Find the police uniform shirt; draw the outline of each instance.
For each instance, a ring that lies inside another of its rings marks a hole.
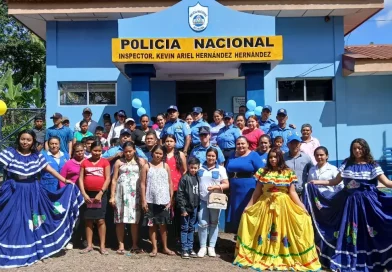
[[[191,131],[192,141],[193,145],[197,145],[200,144],[199,132],[199,128],[203,126],[206,126],[211,128],[210,125],[201,118],[200,120],[196,121],[194,121],[191,125]]]
[[[262,121],[260,117],[259,123],[260,127],[260,129],[266,134],[268,133],[271,127],[276,126],[276,125],[275,121],[271,119],[267,119],[266,121]]]
[[[271,138],[273,144],[275,138],[280,135],[283,139],[283,144],[281,148],[282,151],[284,152],[288,152],[287,141],[288,137],[294,134],[298,134],[295,130],[287,126],[284,128],[282,128],[277,125],[272,127],[271,127],[268,133],[268,134]]]
[[[220,130],[217,137],[217,143],[219,147],[223,150],[228,149],[234,149],[235,147],[235,142],[237,138],[241,136],[241,132],[239,128],[238,128],[232,124],[228,127],[226,126],[220,129]]]
[[[170,121],[166,123],[161,133],[160,138],[163,139],[168,135],[171,134],[175,136],[176,140],[176,148],[184,148],[185,142],[186,137],[191,134],[191,131],[189,125],[184,121],[180,119],[175,120],[177,121]]]
[[[211,147],[213,147],[217,149],[218,153],[217,163],[219,164],[223,164],[225,161],[224,155],[219,147],[220,146],[214,146],[210,144],[209,146],[205,147],[201,146],[203,145],[198,145],[192,149],[194,150],[191,151],[190,158],[193,157],[194,157],[198,158],[201,164],[202,165],[205,161],[206,163],[206,154],[207,150]]]

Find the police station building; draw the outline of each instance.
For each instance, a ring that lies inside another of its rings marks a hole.
[[[9,13],[46,41],[47,55],[47,71],[46,100],[48,116],[58,111],[70,118],[71,125],[82,119],[82,109],[87,106],[93,110],[93,119],[102,122],[102,113],[113,113],[123,108],[129,116],[137,118],[136,109],[132,108],[131,101],[136,98],[140,99],[148,115],[153,116],[165,111],[170,104],[178,105],[180,112],[190,111],[193,106],[200,106],[211,114],[216,109],[238,112],[238,106],[251,99],[255,100],[258,106],[271,105],[274,119],[279,108],[286,108],[290,122],[300,128],[303,123],[310,123],[313,127],[313,136],[329,149],[331,162],[336,163],[349,155],[349,143],[356,137],[365,138],[369,143],[377,160],[382,159],[384,147],[392,146],[392,113],[390,103],[392,99],[392,60],[368,56],[357,48],[345,52],[344,37],[384,7],[383,0],[349,0],[345,1],[313,0],[258,0],[192,0],[174,1],[170,0],[100,1],[74,0],[8,0]]]

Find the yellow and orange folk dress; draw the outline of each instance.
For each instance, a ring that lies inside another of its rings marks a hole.
[[[321,269],[314,241],[314,234],[310,216],[300,207],[293,202],[288,194],[290,185],[298,180],[294,172],[290,170],[285,170],[280,173],[273,171],[266,172],[261,167],[255,175],[256,180],[263,185],[263,193],[255,204],[248,208],[242,215],[237,240],[234,264],[243,267],[250,267],[257,271],[271,270],[296,271],[316,271]]]

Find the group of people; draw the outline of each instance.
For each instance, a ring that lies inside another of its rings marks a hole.
[[[129,225],[132,239],[131,252],[137,254],[145,252],[139,245],[140,233],[147,226],[152,247],[150,257],[157,257],[159,236],[163,254],[176,255],[168,246],[168,232],[181,243],[181,258],[216,256],[215,249],[219,234],[219,220],[221,212],[226,214],[225,230],[236,235],[234,264],[243,267],[250,267],[258,271],[269,270],[282,270],[317,271],[323,266],[338,271],[380,271],[392,269],[392,232],[388,231],[392,224],[392,198],[377,189],[379,182],[390,188],[392,184],[372,157],[367,142],[362,139],[353,140],[350,149],[350,155],[339,168],[328,163],[328,149],[312,136],[312,126],[308,124],[301,125],[301,134],[297,133],[295,124],[288,125],[288,112],[284,109],[277,110],[276,123],[271,117],[272,107],[265,105],[261,117],[238,114],[216,110],[213,115],[214,121],[211,125],[204,120],[202,107],[194,107],[190,117],[185,114],[181,120],[177,106],[171,105],[165,113],[157,115],[152,126],[148,115],[141,115],[138,128],[134,119],[128,118],[123,110],[116,113],[116,122],[110,123],[110,115],[104,114],[104,127],[92,120],[91,108],[83,109],[83,120],[77,123],[73,132],[60,113],[52,115],[54,126],[43,131],[42,118],[36,117],[34,129],[20,132],[15,146],[0,152],[0,162],[4,164],[5,180],[0,190],[0,268],[30,265],[63,249],[72,249],[73,245],[82,247],[81,254],[93,252],[93,238],[96,228],[99,239],[99,250],[102,255],[109,254],[106,248],[107,226],[114,222],[118,245],[117,254],[125,254],[125,225]],[[228,195],[227,209],[211,205],[211,195]],[[197,229],[199,245],[196,253],[194,243],[195,225]]]

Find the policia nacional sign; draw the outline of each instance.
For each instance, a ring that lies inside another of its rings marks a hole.
[[[203,38],[164,38],[150,39],[116,38],[112,40],[112,61],[120,63],[142,63],[165,62],[219,62],[242,61],[271,61],[283,59],[283,41],[282,36],[256,36],[254,37],[225,37]]]

